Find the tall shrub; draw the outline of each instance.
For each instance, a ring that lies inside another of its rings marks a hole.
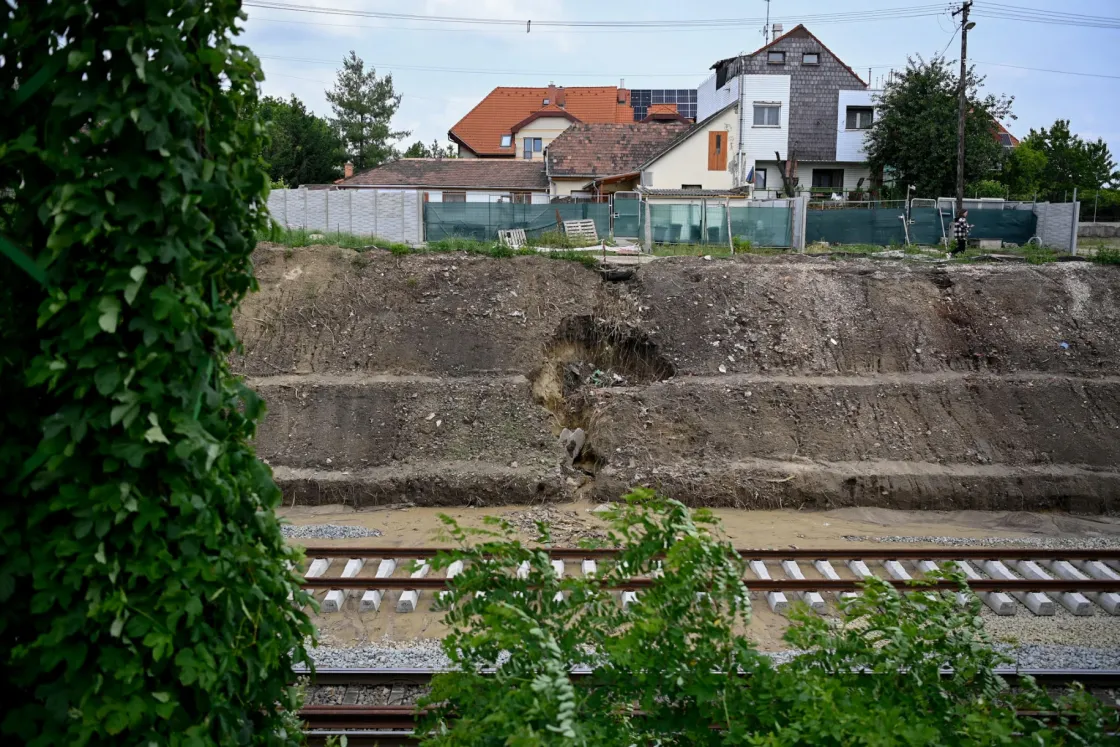
[[[287,679],[311,629],[275,517],[278,490],[248,444],[263,406],[259,399],[228,372],[227,355],[236,347],[232,311],[255,283],[250,258],[254,230],[266,226],[267,177],[258,158],[264,132],[256,118],[239,116],[254,103],[260,66],[248,50],[232,43],[240,16],[240,0],[18,0],[0,5],[0,338],[0,491],[0,659],[3,705],[0,742],[38,745],[125,744],[235,745],[296,743],[284,711],[298,705]]]

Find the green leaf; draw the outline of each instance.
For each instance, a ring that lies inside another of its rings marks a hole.
[[[125,288],[124,295],[126,301],[131,307],[139,290],[142,285],[147,273],[147,268],[141,265],[130,268],[129,275],[133,282],[128,284]]]
[[[156,442],[170,444],[159,425],[158,416],[154,413],[150,413],[148,419],[151,426],[145,433],[144,437],[146,441],[154,443]]]
[[[120,371],[116,365],[111,364],[100,367],[94,375],[94,380],[97,391],[103,396],[109,396],[114,392],[121,381]]]
[[[4,237],[0,235],[0,251],[6,256],[17,266],[34,279],[41,285],[45,286],[49,283],[45,272],[29,257],[20,249]]]
[[[156,700],[161,703],[167,703],[170,698],[170,694],[166,692],[153,692],[152,697]]]
[[[110,632],[111,637],[117,638],[121,635],[125,622],[124,618],[118,617],[111,623]]]
[[[100,299],[97,309],[101,312],[98,321],[99,327],[104,331],[110,333],[114,333],[116,329],[118,322],[120,310],[120,302],[115,297],[109,296],[105,296]]]

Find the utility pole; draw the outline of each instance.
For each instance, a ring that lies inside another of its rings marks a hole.
[[[770,40],[769,37],[770,25],[769,21],[770,9],[770,4],[771,0],[764,0],[766,3],[766,20],[763,31],[764,40],[764,44],[768,44]]]
[[[967,37],[970,27],[976,25],[969,23],[968,19],[973,0],[965,0],[957,11],[953,11],[953,16],[961,13],[961,60],[959,102],[958,137],[957,169],[956,210],[958,215],[963,209],[965,175],[965,138],[967,106]]]

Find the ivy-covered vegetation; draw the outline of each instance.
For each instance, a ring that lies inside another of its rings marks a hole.
[[[742,562],[707,511],[690,512],[682,505],[639,489],[614,511],[605,544],[622,548],[615,562],[600,561],[597,575],[556,577],[546,551],[521,544],[499,519],[488,529],[468,531],[446,516],[447,531],[464,549],[444,553],[433,562],[438,569],[458,560],[467,561],[448,598],[446,653],[461,670],[438,676],[426,704],[431,710],[424,727],[427,745],[893,745],[1106,744],[1117,725],[1116,714],[1080,690],[1057,698],[1029,685],[1013,695],[993,670],[1005,662],[984,632],[975,596],[962,605],[954,593],[899,593],[883,581],[868,581],[862,595],[844,603],[841,618],[825,618],[802,607],[795,611],[785,640],[802,654],[781,665],[758,651],[745,633],[751,610]],[[625,610],[610,589],[635,576],[651,576],[653,581]],[[1017,714],[1017,709],[1061,712],[1051,723]],[[571,666],[591,669],[591,676],[574,682],[567,674]]]
[[[304,640],[312,632],[274,513],[280,493],[249,445],[263,403],[228,370],[227,357],[237,344],[231,317],[237,304],[255,285],[250,258],[255,230],[265,228],[268,178],[260,160],[264,130],[252,112],[261,72],[254,55],[232,41],[240,15],[240,0],[137,0],[45,2],[19,0],[0,5],[0,243],[0,491],[0,703],[0,743],[40,745],[207,745],[296,744],[302,739],[289,714],[299,703],[289,684],[293,662],[305,660]]]

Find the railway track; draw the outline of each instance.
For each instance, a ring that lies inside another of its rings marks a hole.
[[[305,726],[309,744],[323,744],[332,736],[345,734],[350,745],[412,745],[420,741],[412,732],[423,712],[417,709],[416,701],[439,671],[420,669],[325,669],[316,671],[312,680],[314,687],[345,688],[341,704],[306,706],[299,714]],[[1094,691],[1120,687],[1120,670],[1045,670],[1001,668],[996,671],[1012,686],[1028,675],[1043,687],[1065,687],[1077,681]],[[380,693],[386,705],[365,705],[357,703],[363,698],[364,692],[377,687],[386,692]],[[576,670],[570,673],[574,680],[591,676],[589,671]]]
[[[738,549],[750,572],[744,579],[751,592],[764,595],[771,610],[781,614],[793,598],[805,601],[822,613],[827,607],[824,595],[857,591],[863,578],[874,575],[899,588],[905,588],[915,579],[950,564],[960,569],[982,601],[998,615],[1013,615],[1024,609],[1031,615],[1052,616],[1059,605],[1076,616],[1120,615],[1120,550],[1031,549],[1027,548],[957,548],[905,549],[855,547],[839,549]],[[431,577],[430,561],[439,548],[307,546],[303,586],[318,596],[322,613],[336,613],[352,605],[360,613],[377,612],[391,595],[396,597],[392,608],[399,613],[412,613],[421,605],[424,593],[447,590],[450,578],[462,569],[452,566],[444,577]],[[617,552],[609,549],[551,548],[549,554],[555,573],[595,574],[598,561],[611,559]],[[655,581],[647,577],[635,577],[615,587],[624,606],[634,602],[641,590]],[[927,588],[954,592],[956,585],[942,581]]]

